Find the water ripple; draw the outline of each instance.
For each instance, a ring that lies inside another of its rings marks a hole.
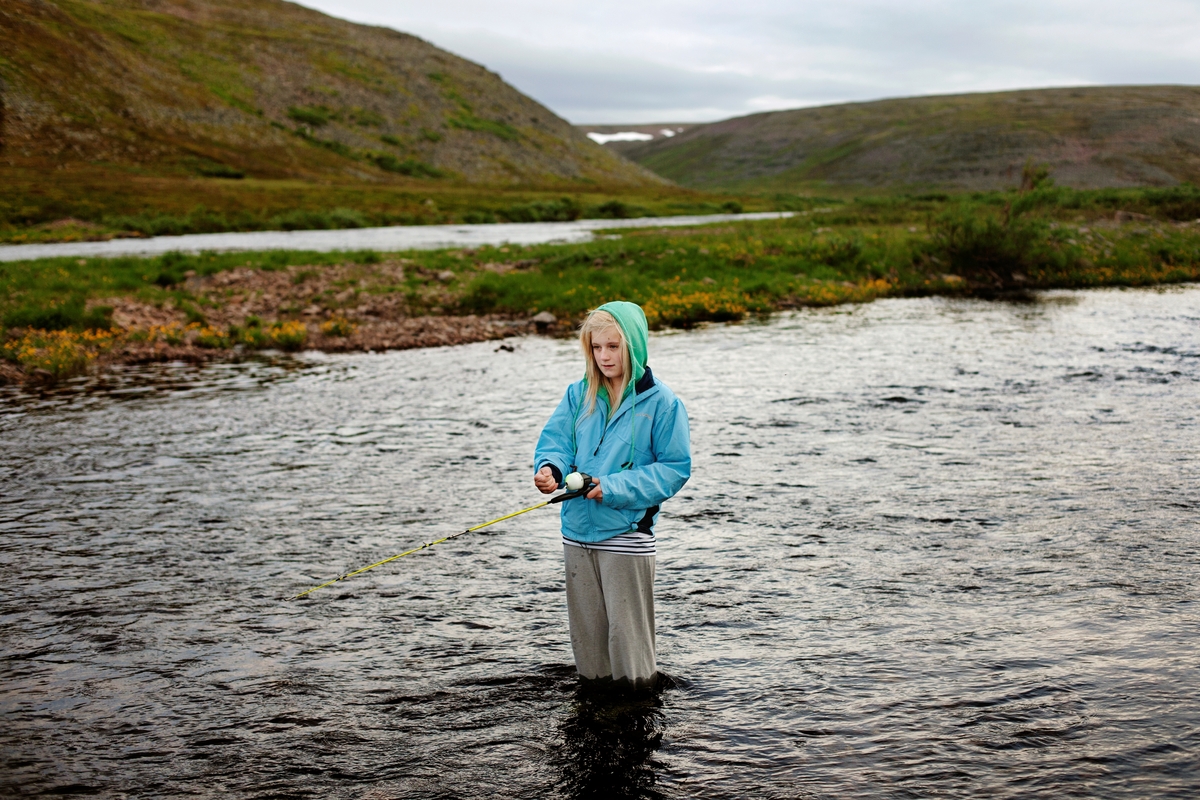
[[[654,335],[651,364],[689,404],[695,447],[695,478],[663,511],[657,586],[659,654],[667,684],[657,697],[613,701],[576,688],[567,636],[556,516],[540,511],[435,548],[289,604],[280,599],[335,575],[536,500],[527,476],[535,433],[579,368],[572,343],[520,338],[510,354],[486,344],[425,351],[132,368],[36,394],[8,388],[0,398],[0,588],[3,790],[7,793],[288,797],[1192,797],[1200,790],[1200,674],[1196,654],[1200,420],[1200,287],[1051,293],[1031,305],[921,298],[782,315],[770,321]]]

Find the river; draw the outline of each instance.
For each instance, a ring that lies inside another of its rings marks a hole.
[[[1028,304],[928,297],[784,314],[763,321],[652,335],[650,365],[686,402],[693,425],[695,477],[661,515],[657,582],[659,662],[670,683],[655,699],[611,701],[577,693],[571,664],[555,512],[544,509],[417,554],[291,603],[281,599],[358,566],[538,501],[529,476],[533,439],[566,385],[582,371],[572,342],[533,337],[439,349],[126,368],[40,394],[10,388],[0,395],[0,608],[3,646],[0,792],[37,795],[413,798],[487,797],[846,798],[1193,798],[1200,792],[1200,663],[1197,646],[1200,521],[1200,285],[1156,289],[1047,292]]]
[[[78,257],[157,256],[172,252],[215,252],[293,250],[324,252],[372,250],[385,251],[424,250],[460,247],[498,246],[504,244],[528,245],[552,243],[578,243],[592,240],[595,231],[605,229],[695,226],[714,223],[789,218],[793,212],[755,212],[751,213],[621,219],[587,219],[557,222],[404,226],[330,230],[236,232],[112,239],[107,241],[9,245],[0,245],[0,262],[59,257]]]

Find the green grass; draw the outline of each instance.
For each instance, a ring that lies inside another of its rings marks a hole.
[[[372,153],[368,158],[380,168],[390,172],[416,177],[440,178],[445,176],[445,172],[414,158],[399,159],[389,153]]]
[[[104,354],[127,343],[161,342],[219,350],[235,347],[304,347],[309,333],[294,304],[219,330],[204,318],[223,302],[220,295],[192,295],[187,279],[235,268],[270,270],[292,268],[293,283],[303,283],[330,265],[356,261],[370,278],[372,265],[397,256],[405,258],[403,278],[391,273],[352,283],[373,294],[396,294],[407,314],[495,314],[521,318],[546,309],[569,325],[607,300],[625,299],[640,303],[654,328],[730,320],[790,307],[870,301],[879,297],[929,295],[1026,296],[1030,289],[1124,285],[1131,286],[1200,280],[1200,224],[1135,221],[1107,222],[1108,216],[1059,221],[1063,206],[1033,192],[997,204],[995,197],[880,200],[813,206],[786,220],[727,223],[688,229],[614,230],[587,244],[408,252],[402,254],[285,252],[189,255],[174,253],[151,259],[54,259],[0,264],[0,359],[32,379],[55,380],[86,369]],[[187,319],[156,330],[109,331],[112,311],[103,300],[124,296],[179,309]],[[356,325],[336,303],[325,310],[339,314],[322,333],[345,337]],[[1165,197],[1161,207],[1174,208],[1178,197]]]
[[[447,118],[447,124],[454,128],[471,131],[489,133],[509,141],[516,140],[519,135],[516,129],[505,122],[481,118],[464,109]]]
[[[287,114],[289,118],[295,121],[315,127],[321,127],[328,123],[335,116],[331,110],[324,106],[317,106],[315,107],[289,107]]]
[[[278,251],[252,254],[237,253],[192,255],[173,253],[150,259],[131,257],[100,259],[60,258],[18,262],[0,263],[0,328],[70,329],[107,328],[110,309],[85,309],[88,300],[107,297],[130,296],[157,305],[169,301],[184,309],[193,307],[195,298],[183,287],[189,272],[202,276],[240,267],[275,270],[298,264],[320,266],[352,260],[362,263],[376,263],[380,256],[373,251],[346,253],[318,253],[302,251]]]
[[[743,192],[815,189],[828,192],[912,191],[921,187],[992,190],[1015,186],[1025,161],[1046,162],[1049,171],[1074,186],[1153,186],[1185,181],[1200,182],[1200,160],[1195,157],[1193,120],[1200,111],[1200,91],[1194,86],[1099,86],[903,98],[761,113],[690,128],[684,135],[621,146],[621,153],[659,174],[689,188]]]
[[[495,75],[419,39],[374,27],[356,26],[280,0],[248,0],[204,5],[203,13],[178,14],[130,0],[63,0],[48,5],[20,6],[5,17],[4,56],[0,63],[5,108],[20,109],[30,104],[56,123],[42,132],[27,114],[5,117],[5,148],[0,164],[0,242],[54,238],[48,231],[22,230],[71,217],[103,226],[105,216],[173,216],[180,223],[199,206],[230,219],[234,229],[253,229],[275,215],[298,209],[323,213],[342,207],[408,222],[429,221],[419,206],[449,181],[472,184],[480,194],[519,188],[523,203],[601,185],[622,191],[656,193],[658,183],[616,155],[565,135],[562,121]],[[198,178],[306,185],[299,195],[342,195],[289,204],[279,195],[267,207],[250,199],[259,189],[221,203]],[[503,203],[479,203],[478,211],[519,202],[510,192]],[[422,196],[381,203],[381,194]],[[428,76],[414,64],[436,65],[438,73]],[[356,189],[369,199],[362,203],[345,198]],[[147,182],[157,183],[158,191],[143,191]]]
[[[586,244],[405,252],[412,264],[403,283],[377,291],[401,292],[411,313],[499,314],[521,316],[544,309],[571,320],[609,299],[623,298],[644,304],[654,325],[685,325],[789,307],[869,300],[878,297],[939,293],[990,296],[1041,288],[1147,284],[1200,280],[1200,225],[1149,220],[1112,221],[1113,196],[1099,192],[1085,197],[1045,188],[1035,192],[970,197],[870,198],[851,203],[812,200],[791,219],[672,229],[620,230]],[[305,264],[313,270],[350,259],[369,266],[386,256],[367,251],[355,254],[288,252],[189,255],[171,254],[152,259],[55,259],[0,264],[0,319],[7,328],[80,329],[105,325],[105,310],[86,307],[106,297],[133,295],[153,304],[170,301],[202,323],[204,310],[187,289],[187,274],[206,275],[237,267],[272,270]],[[1190,193],[1182,190],[1138,196],[1163,214],[1186,208]],[[569,216],[579,210],[569,198],[520,206],[525,212]],[[347,210],[343,225],[350,227],[363,221]],[[448,270],[456,275],[448,284],[434,277]]]
[[[428,163],[375,151],[370,154],[371,160],[397,176],[397,184],[326,183],[245,178],[232,180],[237,171],[208,160],[194,159],[187,165],[187,176],[168,178],[128,173],[116,176],[103,169],[80,170],[64,177],[62,172],[31,171],[16,175],[0,195],[0,243],[70,241],[124,234],[153,235],[308,228],[327,229],[344,227],[560,219],[718,213],[728,198],[669,187],[636,191],[602,186],[484,187],[463,184],[448,176],[434,182],[407,178],[442,174]],[[766,210],[782,204],[771,197],[740,196],[747,211]],[[194,177],[205,169],[218,174],[207,180]],[[564,196],[577,211],[564,212]],[[351,212],[362,221],[347,225]]]

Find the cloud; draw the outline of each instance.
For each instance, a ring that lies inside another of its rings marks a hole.
[[[303,4],[346,19],[384,25],[414,34],[501,73],[509,82],[575,123],[695,122],[772,109],[901,96],[1070,85],[1158,83],[1200,84],[1200,5],[1182,0],[1143,0],[1137,4],[1112,0],[976,0],[970,4],[954,0],[844,0],[834,3],[805,0],[762,0],[733,4],[723,0],[612,1],[604,4],[517,0],[441,0],[437,3],[395,3],[388,0],[308,0]]]

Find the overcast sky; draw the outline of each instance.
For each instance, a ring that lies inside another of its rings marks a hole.
[[[302,4],[345,19],[386,26],[418,36],[501,74],[506,81],[577,124],[711,121],[758,111],[892,97],[1037,87],[1151,83],[1200,84],[1200,0],[824,0],[656,0],[593,2],[558,0],[306,0]]]

